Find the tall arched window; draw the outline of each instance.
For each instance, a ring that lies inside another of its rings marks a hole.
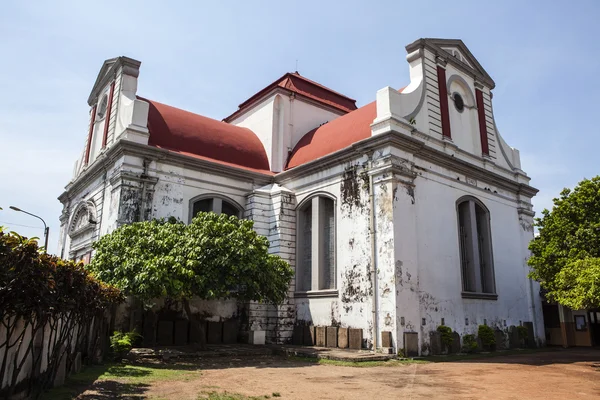
[[[241,218],[243,211],[241,207],[232,201],[222,197],[208,196],[201,196],[203,197],[196,198],[191,201],[190,220],[199,212],[213,212],[217,214],[224,214]]]
[[[471,197],[467,197],[460,200],[457,204],[462,279],[463,287],[463,293],[467,295],[471,293],[495,294],[495,283],[491,237],[490,216],[488,211],[482,203]]]
[[[336,288],[335,234],[335,203],[333,199],[323,196],[315,196],[303,203],[298,210],[297,231],[297,270],[296,275],[297,291],[331,290]]]

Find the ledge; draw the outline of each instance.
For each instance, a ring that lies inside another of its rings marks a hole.
[[[470,292],[466,292],[462,291],[461,294],[462,298],[472,299],[491,300],[497,300],[498,296],[497,294],[493,293],[488,293]]]
[[[300,292],[295,292],[294,295],[295,298],[313,298],[334,297],[338,297],[339,294],[337,289],[329,289],[327,290],[308,291]]]

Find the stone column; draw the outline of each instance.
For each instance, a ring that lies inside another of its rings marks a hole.
[[[279,256],[295,268],[296,222],[295,197],[291,191],[283,187],[273,184],[256,190],[248,196],[248,200],[245,217],[255,221],[255,230],[269,239],[271,245],[269,251]],[[295,279],[293,277],[286,301],[278,307],[253,302],[249,305],[248,322],[250,329],[266,331],[266,343],[286,343],[291,341],[293,333],[293,327],[295,320],[295,308],[293,295],[295,290]]]

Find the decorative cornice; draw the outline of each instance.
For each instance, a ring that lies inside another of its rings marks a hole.
[[[126,155],[130,155],[137,156],[174,164],[211,173],[253,181],[262,186],[266,185],[273,182],[273,176],[240,168],[176,153],[171,151],[133,142],[124,139],[120,139],[108,148],[98,156],[94,162],[90,165],[73,181],[66,186],[65,191],[57,198],[64,204],[71,198],[73,193],[77,193],[85,188],[94,180],[113,166],[118,159]]]

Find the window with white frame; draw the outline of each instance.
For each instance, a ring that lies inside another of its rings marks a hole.
[[[323,196],[316,196],[304,202],[298,210],[297,227],[297,270],[296,277],[297,291],[302,292],[322,290],[331,290],[336,288],[335,231],[335,203],[333,199]]]
[[[242,217],[242,209],[233,202],[221,197],[215,197],[206,196],[191,201],[191,213],[190,220],[200,212],[213,212],[217,214],[225,214],[231,216]]]
[[[471,197],[460,199],[457,205],[458,218],[462,282],[464,294],[495,294],[495,284],[491,236],[490,217],[489,212],[481,202]]]

